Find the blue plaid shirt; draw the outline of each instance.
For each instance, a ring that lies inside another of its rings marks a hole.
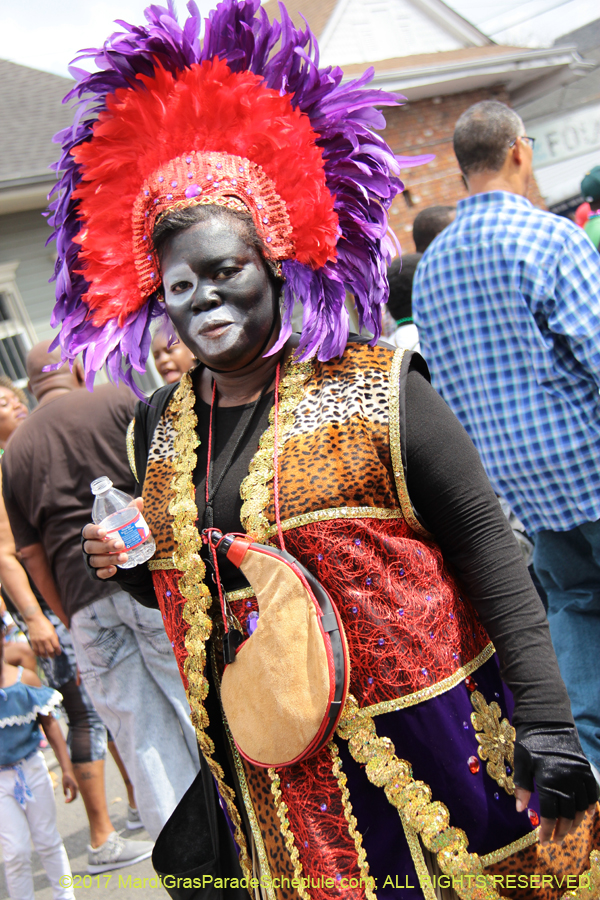
[[[568,220],[536,209],[524,197],[496,190],[459,201],[456,218],[431,244],[417,268],[413,289],[413,314],[420,331],[421,351],[431,367],[433,383],[472,437],[496,492],[506,498],[531,535],[541,530],[563,531],[600,517],[600,256],[583,231]]]

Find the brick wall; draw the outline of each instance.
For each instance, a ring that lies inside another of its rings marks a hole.
[[[501,87],[489,90],[481,90],[431,98],[410,103],[398,108],[385,110],[387,125],[384,135],[393,150],[398,154],[415,155],[433,152],[436,156],[434,161],[426,165],[403,170],[402,178],[410,195],[410,201],[401,194],[394,200],[390,215],[390,223],[405,252],[414,252],[415,248],[412,240],[412,222],[421,209],[434,205],[455,205],[457,201],[468,195],[452,147],[452,136],[457,119],[471,105],[484,99],[495,99],[508,104],[508,93]],[[546,208],[534,180],[528,198],[539,207]]]

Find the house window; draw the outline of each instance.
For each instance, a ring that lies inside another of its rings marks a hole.
[[[19,262],[0,264],[0,372],[8,377],[20,387],[26,387],[27,379],[25,362],[28,351],[38,340],[26,310],[16,282],[16,272]]]

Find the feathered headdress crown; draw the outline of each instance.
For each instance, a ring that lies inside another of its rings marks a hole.
[[[270,23],[258,0],[224,0],[209,16],[202,45],[199,38],[201,20],[194,2],[188,4],[190,16],[181,29],[170,0],[168,8],[152,6],[147,9],[145,28],[118,22],[126,31],[114,34],[99,51],[86,51],[80,58],[93,57],[100,71],[70,70],[79,81],[65,99],[78,101],[74,125],[55,136],[63,149],[49,210],[59,253],[55,271],[57,301],[52,319],[65,360],[82,352],[88,386],[105,363],[111,380],[123,379],[133,387],[132,368],[143,373],[150,346],[150,321],[165,312],[160,300],[160,275],[151,237],[155,223],[170,211],[198,204],[216,204],[250,212],[267,257],[281,262],[284,278],[282,328],[277,348],[289,338],[294,300],[305,307],[299,354],[326,360],[343,352],[350,328],[344,303],[347,291],[354,295],[360,325],[380,337],[381,306],[387,299],[386,265],[394,248],[387,226],[387,209],[400,189],[399,164],[414,165],[422,159],[399,160],[375,130],[386,123],[374,105],[397,105],[396,96],[365,88],[373,72],[344,85],[340,68],[318,69],[318,47],[309,29],[296,30],[281,2],[281,22]]]

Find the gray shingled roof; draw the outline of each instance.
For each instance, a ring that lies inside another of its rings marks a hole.
[[[52,141],[52,136],[71,122],[73,113],[68,107],[61,104],[62,99],[74,83],[69,79],[0,59],[0,187],[5,188],[53,180],[52,174],[47,167],[57,159],[59,148]]]
[[[598,66],[588,74],[569,85],[551,92],[535,101],[519,108],[519,114],[527,121],[568,113],[586,105],[600,102],[600,18],[590,23],[560,37],[554,42],[554,46],[576,46],[580,54],[586,59],[597,61]]]
[[[575,45],[582,56],[586,55],[600,47],[600,18],[599,18],[579,28],[561,36],[555,40],[554,46],[567,45]]]

